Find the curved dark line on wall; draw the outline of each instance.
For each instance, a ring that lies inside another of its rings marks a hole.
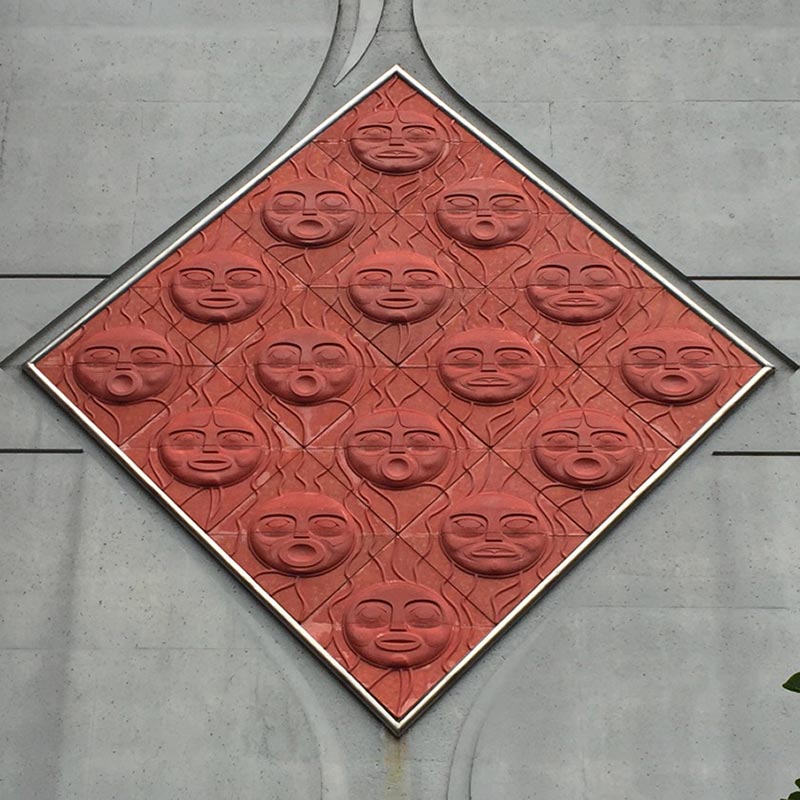
[[[794,370],[800,369],[800,364],[769,340],[755,330],[737,315],[706,292],[667,259],[625,225],[591,199],[553,168],[533,153],[515,137],[502,128],[498,124],[460,93],[454,85],[437,66],[422,36],[417,17],[417,0],[411,0],[413,28],[422,51],[432,71],[453,94],[460,101],[498,136],[513,144],[526,158],[530,159],[546,174],[552,175],[583,205],[597,216],[610,222],[649,257],[665,267],[681,280],[687,282],[719,311],[729,318],[734,320],[744,329],[761,343],[768,348],[787,366]]]

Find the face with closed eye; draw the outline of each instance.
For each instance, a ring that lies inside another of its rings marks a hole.
[[[254,472],[259,463],[266,444],[264,434],[250,419],[238,413],[220,409],[201,409],[178,414],[170,422],[159,438],[158,449],[160,459],[165,468],[181,482],[198,487],[226,486],[241,481]]]
[[[441,539],[444,551],[463,570],[488,577],[505,577],[530,568],[543,559],[549,550],[551,538],[541,519],[541,514],[529,503],[513,495],[491,492],[485,492],[467,498],[452,507],[442,526]]]
[[[303,179],[278,188],[269,193],[263,208],[262,217],[265,227],[274,237],[299,247],[319,247],[334,243],[351,233],[358,223],[362,213],[361,203],[345,186],[328,180],[316,179]]]
[[[444,342],[438,364],[438,370],[442,381],[447,388],[461,398],[478,403],[495,404],[509,402],[532,390],[541,374],[542,359],[527,340],[515,332],[499,329],[475,329],[454,335]]]
[[[371,483],[390,489],[410,488],[435,478],[447,466],[453,447],[452,440],[442,425],[434,418],[426,414],[402,408],[396,410],[379,412],[368,415],[356,423],[348,435],[345,444],[346,458],[353,470]]]
[[[551,319],[572,324],[584,324],[598,321],[612,315],[622,304],[628,289],[628,284],[622,271],[612,263],[593,256],[576,253],[561,253],[548,257],[535,265],[529,276],[527,287],[528,299],[535,308]]]
[[[433,164],[445,150],[445,134],[441,126],[432,116],[408,111],[386,110],[376,112],[365,118],[355,129],[350,140],[351,151],[358,160],[371,169],[394,174],[405,174],[421,170]]]
[[[717,350],[708,338],[694,332],[677,328],[659,328],[640,335],[628,342],[622,357],[621,372],[626,383],[637,394],[663,404],[687,404],[703,399],[716,388],[722,378],[722,368]]]
[[[352,519],[341,504],[323,495],[305,492],[299,492],[278,496],[259,506],[251,515],[251,521],[248,527],[248,539],[251,550],[261,563],[282,573],[301,577],[319,575],[329,571],[342,563],[352,550],[355,542],[355,527]]]
[[[572,487],[594,489],[609,486],[625,477],[640,459],[642,452],[634,431],[621,419],[608,413],[591,409],[574,409],[561,412],[541,422],[535,433],[533,443],[533,458],[544,473],[554,480]]]
[[[176,269],[170,291],[174,303],[183,313],[195,320],[206,323],[223,323],[239,321],[253,314],[265,301],[268,289],[267,273],[262,264],[256,260],[235,252],[219,251],[188,257],[184,263]]]
[[[351,347],[343,338],[332,332],[313,328],[298,328],[289,332],[275,336],[267,341],[260,352],[256,369],[261,384],[269,391],[289,403],[307,405],[323,402],[343,394],[353,384],[358,370],[356,358]]]
[[[439,594],[420,584],[402,581],[390,581],[364,588],[352,598],[344,614],[343,632],[350,647],[365,660],[379,667],[392,668],[412,668],[426,665],[442,655],[457,629],[457,619],[451,607]]]
[[[519,189],[502,180],[486,178],[473,178],[461,182],[445,190],[440,196],[435,216],[440,228],[451,237],[471,247],[494,247],[511,242],[521,237],[530,226],[533,218],[533,211],[529,200]]]
[[[131,326],[109,329],[90,336],[83,343],[74,360],[74,374],[81,388],[100,400],[117,404],[138,402],[158,394],[165,389],[173,377],[179,362],[177,354],[163,337],[143,327]]]
[[[417,253],[401,252],[379,253],[357,262],[351,270],[348,281],[348,294],[351,301],[364,315],[379,322],[390,323],[409,323],[428,318],[440,308],[446,299],[448,282],[441,270],[432,260]]]

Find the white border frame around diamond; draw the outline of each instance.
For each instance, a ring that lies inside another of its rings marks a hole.
[[[215,209],[186,231],[108,296],[96,305],[25,364],[24,369],[79,420],[100,443],[155,495],[168,510],[284,623],[396,736],[402,734],[463,671],[478,658],[585,552],[645,493],[660,480],[737,404],[774,370],[773,366],[762,356],[580,210],[416,80],[399,65],[395,65],[236,191]],[[399,76],[457,121],[493,151],[548,193],[677,297],[761,364],[762,368],[681,447],[586,538],[587,539],[531,592],[401,718],[392,715],[337,661],[315,640],[198,525],[130,459],[37,368],[35,363],[217,217],[263,179],[368,95],[393,76]]]

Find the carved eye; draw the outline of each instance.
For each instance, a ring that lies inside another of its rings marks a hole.
[[[375,139],[377,140],[390,138],[391,132],[388,127],[380,126],[364,126],[358,130],[358,138]]]
[[[425,449],[435,447],[439,442],[439,437],[435,434],[418,431],[405,434],[405,444],[412,449]]]
[[[607,431],[593,433],[591,437],[592,443],[599,448],[612,449],[617,449],[628,445],[628,437],[623,433]]]
[[[344,211],[349,210],[349,202],[347,197],[343,194],[339,192],[321,193],[318,197],[318,206],[320,210],[331,211]]]
[[[275,345],[268,350],[267,357],[267,361],[271,366],[286,367],[296,364],[299,360],[299,352],[296,348],[286,345]]]
[[[365,270],[358,273],[357,277],[357,281],[374,285],[388,285],[391,280],[391,276],[388,271],[380,270]]]
[[[346,525],[345,520],[331,515],[320,515],[311,518],[311,526],[315,533],[322,536],[331,536],[338,535]]]
[[[486,521],[481,517],[473,515],[458,515],[451,518],[452,525],[458,533],[466,535],[477,535],[483,532],[486,527]]]
[[[276,195],[273,201],[273,208],[278,211],[293,211],[302,207],[304,200],[303,194],[289,192],[283,192]]]
[[[564,268],[554,265],[547,265],[539,268],[536,274],[536,280],[539,284],[558,286],[567,285],[569,281],[568,272]]]
[[[232,268],[227,271],[226,278],[231,285],[244,286],[253,285],[260,282],[261,275],[257,270],[245,268]]]
[[[180,277],[183,283],[198,285],[210,285],[213,280],[213,273],[208,270],[196,268],[182,270],[180,273]]]
[[[665,354],[663,350],[656,348],[639,347],[632,350],[632,353],[635,359],[645,364],[657,364],[661,362],[665,359]]]
[[[446,362],[459,366],[471,366],[480,363],[482,353],[473,349],[457,349],[449,351],[445,360]]]
[[[518,516],[510,516],[502,518],[502,526],[504,530],[510,534],[526,534],[535,532],[536,524],[536,519],[532,517],[520,515]]]
[[[98,363],[115,362],[118,358],[119,353],[116,348],[108,347],[94,347],[87,350],[84,355],[87,360],[91,363]]]
[[[328,346],[324,345],[314,349],[315,362],[318,366],[325,367],[340,367],[346,365],[346,355],[338,346]]]
[[[555,449],[562,449],[567,450],[577,448],[578,438],[577,434],[566,431],[556,431],[545,435],[544,439],[546,446]]]
[[[706,348],[694,347],[692,348],[684,348],[680,350],[680,360],[691,365],[704,365],[710,363],[714,352]]]
[[[404,126],[404,134],[410,139],[429,139],[434,138],[435,132],[433,129],[425,126]]]
[[[364,601],[357,607],[355,615],[355,621],[359,624],[368,627],[387,627],[391,619],[391,612],[389,607],[384,603],[377,601]]]
[[[531,363],[531,358],[530,354],[523,350],[517,349],[504,349],[497,352],[497,360],[499,364],[510,367],[527,365]]]
[[[254,444],[255,440],[254,436],[246,431],[232,430],[221,431],[218,438],[220,445],[227,448],[238,448],[250,446]]]
[[[406,606],[406,618],[408,623],[415,627],[429,628],[439,626],[443,621],[443,615],[441,609],[435,604],[429,601],[411,601]]]
[[[478,204],[478,200],[474,196],[468,195],[450,195],[445,198],[445,200],[448,210],[459,212],[465,212],[474,210]]]
[[[436,281],[436,277],[434,273],[424,270],[407,270],[405,273],[405,277],[413,284],[419,286],[431,285]]]
[[[176,447],[185,448],[193,448],[202,446],[205,438],[201,431],[184,430],[173,432],[170,436],[170,443]]]
[[[168,355],[162,348],[139,347],[133,350],[133,355],[137,362],[145,364],[152,364],[162,362],[166,360]]]
[[[390,445],[391,441],[391,436],[387,433],[376,431],[362,433],[358,438],[357,442],[358,446],[364,449],[384,449]]]
[[[517,195],[501,195],[492,197],[491,204],[493,210],[500,212],[515,212],[524,211],[524,198]]]
[[[294,517],[287,515],[267,515],[259,519],[257,526],[258,532],[268,535],[280,536],[290,532],[295,528],[296,524]]]
[[[599,265],[592,265],[582,269],[581,274],[584,280],[587,284],[600,285],[611,285],[615,283],[615,279],[613,271],[606,267]]]

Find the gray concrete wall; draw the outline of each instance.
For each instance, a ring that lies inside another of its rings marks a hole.
[[[417,0],[414,9],[424,52],[417,42],[408,0],[388,1],[379,35],[357,69],[333,89],[356,25],[356,5],[327,0],[210,3],[205,0],[7,0],[0,4],[0,331],[0,460],[3,518],[0,611],[0,797],[12,800],[230,798],[365,800],[625,799],[744,800],[785,796],[800,773],[800,700],[779,687],[800,665],[800,550],[795,499],[800,479],[800,390],[791,363],[799,358],[797,247],[800,6],[790,0],[733,3],[722,0]],[[445,94],[451,86],[738,317],[773,346],[777,372],[462,679],[398,742],[102,451],[20,373],[20,363],[91,301],[78,298],[120,280],[154,251],[146,245],[204,201],[208,211],[221,186],[255,157],[257,164],[296,139],[396,61]],[[762,456],[714,455],[719,452],[768,452]]]

